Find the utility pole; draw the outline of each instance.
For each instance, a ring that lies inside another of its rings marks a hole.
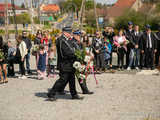
[[[5,41],[8,41],[9,37],[8,32],[8,0],[5,0],[5,7],[6,5],[5,10]]]
[[[79,20],[80,30],[82,30],[83,26],[83,19],[85,12],[85,4],[86,0],[82,0],[81,8],[80,11],[80,15]],[[98,22],[98,18],[96,10],[96,4],[95,0],[92,0],[94,4],[94,11],[96,22],[96,26],[98,31],[100,31],[99,25]]]
[[[95,0],[93,0],[94,4],[94,9],[96,20],[96,21],[97,30],[100,32],[100,30],[98,22],[98,18],[96,10],[96,4]]]
[[[31,4],[30,8],[30,12],[29,10],[31,17],[31,32],[33,35],[34,31],[34,23],[33,16],[34,12],[33,7],[33,0],[31,0],[30,4]]]

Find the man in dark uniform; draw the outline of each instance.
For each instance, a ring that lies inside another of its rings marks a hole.
[[[83,46],[80,40],[81,40],[80,37],[81,33],[78,29],[77,31],[74,31],[73,34],[73,40],[72,38],[73,45],[75,49],[76,51],[76,49],[79,50],[83,50]],[[89,91],[85,80],[83,83],[80,83],[80,80],[78,80],[81,88],[83,92],[83,94],[92,94],[94,93]]]
[[[83,99],[83,98],[78,96],[76,89],[75,82],[75,69],[73,68],[73,64],[76,59],[76,56],[74,54],[74,48],[71,40],[72,38],[71,34],[72,30],[71,27],[66,27],[62,29],[63,33],[61,37],[58,39],[62,39],[58,42],[60,42],[59,47],[59,51],[58,53],[61,57],[61,62],[59,64],[59,70],[60,74],[59,75],[60,77],[56,82],[52,88],[48,93],[47,95],[50,101],[52,101],[56,100],[56,96],[55,98],[56,92],[63,90],[69,81],[69,85],[71,96],[72,94],[72,99]]]
[[[125,32],[126,39],[130,42],[127,44],[127,48],[126,59],[126,67],[128,67],[129,63],[129,57],[132,45],[132,43],[131,42],[133,38],[132,39],[132,35],[134,32],[133,28],[133,24],[130,20],[128,23],[128,28]]]
[[[147,69],[151,68],[152,71],[154,68],[154,55],[157,51],[157,40],[155,36],[151,31],[151,29],[150,25],[146,25],[146,32],[142,35],[141,40],[142,53],[146,54],[145,55],[146,65]]]

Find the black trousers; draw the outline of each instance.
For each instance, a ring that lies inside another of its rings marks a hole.
[[[25,72],[24,61],[18,61],[21,63],[19,63],[21,75],[25,75]]]
[[[159,56],[160,58],[160,49],[157,49],[157,51],[155,55],[155,62],[156,66],[160,65],[159,60],[160,60]]]
[[[79,84],[83,93],[88,92],[89,92],[86,82],[86,79],[85,82],[84,80],[82,84],[81,82],[80,84],[81,80],[78,80]],[[66,87],[64,86],[65,87],[60,90],[57,92],[63,92],[65,88]]]
[[[55,93],[61,91],[65,88],[67,84],[68,83],[69,83],[69,87],[71,95],[73,96],[77,94],[75,83],[75,77],[74,72],[61,72],[60,70],[60,77],[55,83],[52,88],[49,92],[49,96],[51,97],[57,94]]]
[[[79,84],[81,88],[83,93],[88,92],[89,92],[86,82],[86,80],[83,81],[83,83],[80,83],[81,80],[77,80],[79,81]]]
[[[8,61],[8,76],[14,76],[15,75],[14,66],[14,62],[12,61]]]
[[[109,62],[111,66],[112,64],[112,58],[113,52],[112,50],[110,54],[110,58],[109,61],[111,62]]]
[[[151,48],[149,48],[145,50],[145,56],[146,66],[147,68],[151,68],[154,67],[154,50]]]
[[[98,53],[100,54],[96,54],[95,57],[96,69],[104,69],[105,67],[104,53]]]
[[[118,58],[118,67],[124,67],[124,60],[125,50],[122,46],[120,49],[119,47],[117,52]]]
[[[146,66],[145,55],[144,53],[140,53],[140,67],[142,68]]]
[[[127,48],[126,57],[126,67],[130,66],[129,65],[129,61],[130,53],[131,49],[130,44],[127,44]]]

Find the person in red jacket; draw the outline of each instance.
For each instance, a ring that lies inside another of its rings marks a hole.
[[[43,36],[41,40],[41,44],[46,45],[50,44],[49,43],[48,33],[45,31],[43,34]]]

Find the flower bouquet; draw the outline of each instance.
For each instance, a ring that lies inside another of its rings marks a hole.
[[[85,49],[82,50],[84,51],[76,50],[75,53],[76,58],[77,56],[77,61],[74,62],[73,66],[76,70],[75,74],[78,80],[80,80],[80,83],[84,83],[82,82],[84,81],[87,79],[88,73],[89,71],[90,73],[90,71],[93,66],[93,61],[91,61],[92,57],[89,55],[87,53]]]
[[[3,59],[4,61],[5,56],[4,58],[4,51],[3,53],[0,49],[0,63]]]
[[[83,83],[84,79],[85,81],[86,79],[85,73],[86,67],[85,65],[80,63],[81,62],[75,61],[77,62],[74,62],[73,66],[76,70],[75,75],[76,76],[79,81],[80,79],[80,83]]]
[[[34,45],[32,48],[32,55],[35,56],[36,56],[38,51],[39,51],[39,45]]]

